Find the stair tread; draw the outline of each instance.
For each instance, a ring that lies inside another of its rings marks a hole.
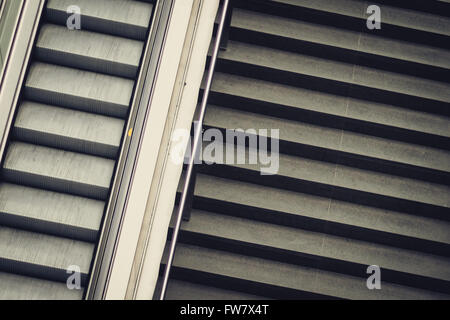
[[[429,5],[403,2],[400,7],[380,0],[382,30],[367,30],[366,23],[370,3],[360,0],[237,0],[234,5],[227,49],[220,52],[203,125],[205,130],[214,129],[205,141],[213,135],[214,147],[231,147],[233,157],[245,138],[222,142],[226,130],[247,130],[245,144],[258,134],[270,137],[279,130],[279,163],[272,155],[268,164],[249,164],[248,149],[244,160],[222,161],[219,150],[203,143],[203,163],[197,167],[189,219],[183,220],[171,275],[174,297],[186,297],[188,292],[203,298],[219,289],[282,298],[404,299],[449,299],[450,198],[449,105],[448,74],[450,70],[450,52],[444,38],[450,35],[450,19],[440,15],[437,0]],[[381,266],[382,290],[367,290],[368,265]],[[176,194],[178,202],[184,180],[183,174]],[[174,207],[171,224],[172,233],[178,207]],[[166,263],[170,241],[167,245],[161,264]]]
[[[430,204],[450,208],[450,188],[445,186],[403,177],[394,176],[331,163],[318,161],[284,154],[279,154],[279,166],[277,175],[291,178],[299,180],[303,180],[366,192],[402,199]],[[241,168],[253,171],[258,171],[266,165],[244,163],[246,164],[230,164],[229,166]],[[213,159],[205,157],[205,161]]]
[[[101,72],[121,76],[134,77],[139,67],[144,42],[82,30],[72,31],[65,27],[49,24],[45,24],[41,28],[36,46],[37,54],[38,58],[52,63],[56,62],[69,67],[77,67],[96,72]]]
[[[0,227],[0,256],[3,261],[15,261],[21,263],[30,265],[30,268],[43,267],[65,272],[69,266],[74,265],[80,267],[81,273],[85,274],[89,273],[90,264],[94,250],[94,244],[35,233],[14,229],[4,227]]]
[[[334,259],[364,265],[377,265],[385,269],[448,281],[450,280],[450,259],[434,255],[357,240],[350,239],[331,235],[278,225],[247,219],[197,210],[192,210],[189,222],[183,222],[182,230],[209,236],[246,243],[251,246],[263,246],[278,250],[286,250],[298,254],[306,254],[324,258]]]
[[[184,244],[179,244],[175,255],[174,262],[175,267],[213,274],[280,287],[334,297],[349,299],[418,299],[433,298],[448,299],[447,295],[383,282],[382,290],[368,290],[366,286],[366,278],[361,278],[284,263],[253,257]]]
[[[301,109],[363,121],[384,125],[392,126],[398,128],[437,135],[448,138],[450,137],[450,119],[432,114],[398,107],[394,106],[335,95],[323,92],[294,87],[282,84],[229,74],[216,72],[212,86],[212,92],[216,92],[259,101],[264,102],[272,103],[295,109]]]
[[[47,0],[41,16],[36,17],[37,35],[29,61],[24,66],[27,70],[10,133],[0,174],[0,293],[0,299],[84,299],[104,217],[105,205],[108,200],[127,121],[145,44],[149,41],[153,12],[156,3],[152,0]],[[65,284],[76,267],[81,269],[81,288],[72,290]]]
[[[269,68],[307,76],[329,80],[338,82],[348,86],[355,85],[391,92],[403,94],[413,97],[429,99],[444,103],[450,103],[450,93],[446,83],[396,73],[357,65],[289,52],[271,48],[233,41],[229,41],[227,51],[220,51],[219,58],[225,60],[253,65],[263,68]]]
[[[341,29],[330,26],[316,24],[300,20],[290,19],[243,9],[234,9],[232,22],[231,26],[237,28],[308,42],[352,50],[357,52],[366,53],[432,66],[449,69],[450,67],[450,55],[447,50],[435,47],[393,39],[382,37],[375,34],[362,33],[354,31]],[[314,4],[314,2],[309,1],[309,3]]]
[[[190,282],[171,279],[168,283],[165,300],[170,300],[264,300],[268,298],[260,296],[249,294],[244,293],[236,291],[223,289],[210,286],[202,285]]]
[[[304,0],[270,0],[270,2],[277,4],[285,4],[313,9],[331,13],[338,14],[365,20],[370,16],[366,13],[367,7],[371,4],[380,6],[382,17],[382,23],[385,23],[410,29],[417,30],[450,36],[450,19],[445,17],[409,9],[399,8],[375,2],[366,3],[362,1],[352,0],[318,0],[314,1]]]
[[[195,192],[195,196],[227,203],[233,203],[241,206],[257,208],[278,212],[286,213],[290,215],[333,222],[359,228],[373,230],[442,243],[450,246],[449,222],[426,217],[418,216],[341,201],[313,195],[260,185],[201,174],[198,174]]]
[[[30,132],[32,142],[40,142],[40,134],[47,135],[46,144],[53,143],[55,147],[59,146],[63,146],[74,151],[89,152],[100,155],[108,156],[112,156],[118,152],[122,137],[125,122],[120,119],[62,108],[28,101],[23,101],[19,108],[14,126],[15,130],[26,130]],[[69,145],[65,143],[69,140],[78,141]]]
[[[338,129],[330,128],[284,119],[277,118],[264,115],[225,108],[213,105],[209,105],[206,112],[204,125],[208,126],[229,129],[241,128],[245,130],[252,128],[257,130],[261,129],[276,128],[280,129],[279,134],[280,141],[282,140],[309,145],[332,150],[345,152],[363,156],[406,164],[414,166],[449,172],[450,170],[449,152],[444,150],[376,137]]]
[[[41,181],[43,176],[55,180],[63,181],[66,183],[73,183],[87,188],[91,186],[97,188],[108,191],[114,168],[114,161],[107,159],[93,156],[70,152],[18,142],[14,142],[10,146],[4,163],[3,170],[28,174],[39,177]]]
[[[26,95],[30,100],[57,105],[62,105],[66,107],[110,115],[125,117],[128,111],[133,89],[134,81],[126,79],[64,67],[36,62],[31,65],[25,85],[25,91],[34,89]]]
[[[132,37],[139,39],[145,38],[147,30],[148,29],[153,8],[152,4],[141,1],[119,0],[98,0],[94,1],[88,0],[77,0],[74,4],[74,0],[50,0],[47,5],[47,14],[50,21],[58,23],[66,23],[68,7],[75,5],[79,7],[81,12],[81,28],[96,31],[115,34]]]
[[[0,290],[0,300],[81,300],[83,296],[83,290],[69,290],[66,284],[45,280],[7,273],[0,272],[0,283],[2,283],[2,290]]]

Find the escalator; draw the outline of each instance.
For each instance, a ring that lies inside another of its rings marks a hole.
[[[198,165],[190,219],[182,223],[166,293],[168,299],[450,299],[450,94],[450,4],[442,1],[378,1],[372,2],[353,0],[235,0],[233,6],[227,48],[220,52],[203,125],[203,129],[280,129],[280,169],[276,175],[262,176],[258,165],[240,164]],[[382,29],[368,30],[366,9],[371,3],[381,7]],[[381,271],[381,290],[366,287],[369,265],[378,265]],[[169,245],[161,262],[161,276],[166,264]],[[159,297],[161,278],[154,297]],[[176,223],[173,216],[169,236]]]
[[[122,0],[48,0],[46,4],[11,131],[1,170],[0,197],[0,299],[83,299],[89,279],[107,203],[109,199],[117,162],[126,131],[126,127],[154,8],[154,1]],[[65,25],[68,18],[67,9],[75,4],[81,11],[81,30],[71,30]],[[81,290],[68,290],[66,283],[73,267],[81,272]]]

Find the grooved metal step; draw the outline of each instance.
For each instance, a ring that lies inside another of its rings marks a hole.
[[[114,167],[114,161],[108,159],[70,152],[18,142],[14,142],[9,148],[4,162],[3,171],[3,175],[6,180],[16,183],[42,188],[98,199],[105,200],[108,195],[109,189]]]
[[[39,60],[68,66],[118,76],[130,78],[136,78],[143,48],[143,42],[115,36],[111,36],[82,30],[72,31],[66,27],[48,24],[42,26],[37,44],[35,55]]]
[[[336,188],[342,188],[374,194],[410,201],[414,201],[426,204],[448,208],[450,207],[450,198],[447,196],[450,191],[449,187],[443,185],[430,183],[402,177],[377,173],[348,166],[338,165],[284,154],[280,154],[278,172],[272,177],[285,177],[292,182],[292,186],[303,181],[310,181],[309,188],[315,183],[323,185],[332,185]],[[247,159],[246,164],[226,164],[221,167],[221,171],[226,171],[229,166],[231,171],[235,168],[251,171],[259,172],[266,165],[258,164],[249,164]],[[225,151],[227,147],[231,152],[236,153],[236,149],[235,145],[221,145]],[[215,159],[205,152],[203,159],[212,163]],[[201,170],[211,172],[215,172],[215,167],[210,167],[204,166]],[[270,177],[264,177],[266,181],[261,183],[271,184]],[[247,158],[249,153],[248,149],[244,149]],[[326,188],[317,191],[327,193]],[[257,179],[259,175],[252,175]],[[284,188],[290,188],[287,184]],[[276,183],[274,179],[272,183]]]
[[[39,277],[54,281],[67,282],[67,271],[70,266],[79,266],[81,274],[81,280],[84,286],[86,282],[94,249],[94,244],[67,239],[3,227],[0,227],[0,267],[4,270],[16,273],[21,273],[35,277]]]
[[[39,62],[35,62],[31,66],[24,88],[24,94],[27,99],[43,103],[71,108],[116,117],[125,118],[128,112],[132,94],[134,82],[127,79],[76,69],[47,64]]]
[[[19,107],[18,114],[14,126],[14,134],[16,138],[26,142],[43,144],[50,147],[60,148],[64,148],[70,151],[74,151],[111,158],[115,158],[118,154],[119,148],[121,143],[122,133],[125,124],[124,120],[89,113],[76,111],[28,101],[24,101]]]
[[[1,183],[0,188],[0,223],[3,225],[30,230],[41,233],[46,233],[58,236],[71,238],[84,241],[96,242],[103,214],[104,206],[104,202],[55,192],[6,183]]]

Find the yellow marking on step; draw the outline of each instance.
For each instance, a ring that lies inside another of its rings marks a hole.
[[[128,132],[128,136],[131,137],[133,130],[133,128],[130,128]]]

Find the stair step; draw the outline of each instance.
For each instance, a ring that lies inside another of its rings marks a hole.
[[[281,299],[292,298],[330,298],[353,299],[449,299],[448,295],[384,282],[380,290],[368,290],[366,286],[366,278],[360,278],[291,264],[233,253],[179,243],[174,261],[174,274],[183,271],[192,280],[209,277],[210,281],[218,281],[214,278],[228,280],[230,290],[234,290],[233,285],[241,284],[241,288],[236,288],[243,292],[242,287],[248,287],[252,284],[261,292],[268,293],[272,290],[280,292],[275,298]],[[167,251],[163,260],[167,260]]]
[[[143,50],[143,42],[119,37],[81,30],[77,31],[71,31],[66,27],[49,24],[45,24],[41,28],[36,46],[35,56],[41,61],[63,65],[69,67],[76,68],[118,76],[132,78],[136,78],[139,67],[141,55]]]
[[[194,208],[282,225],[320,232],[393,246],[441,255],[449,256],[450,237],[447,230],[450,226],[448,221],[415,215],[379,208],[317,196],[309,193],[303,193],[218,177],[198,173],[195,191]]]
[[[450,15],[448,12],[449,6],[449,0],[431,0],[426,2],[419,0],[399,0],[395,1],[387,0],[377,0],[377,3],[394,6],[396,8],[404,9],[409,10],[416,10],[434,14],[439,16],[435,17],[437,18],[442,16],[445,17],[449,17]]]
[[[0,272],[0,282],[2,285],[2,290],[0,290],[0,300],[81,300],[83,296],[83,290],[69,290],[65,284],[18,275]]]
[[[346,62],[419,76],[424,76],[434,80],[447,81],[450,73],[450,57],[447,50],[427,45],[383,37],[376,33],[363,33],[356,31],[341,29],[332,26],[322,25],[305,21],[281,17],[270,14],[266,14],[248,10],[234,9],[230,35],[231,39],[244,42],[249,42],[269,47],[292,51],[330,59],[335,59]]]
[[[18,142],[14,142],[9,146],[3,167],[3,177],[8,181],[15,183],[67,193],[104,200],[108,197],[109,188],[114,168],[114,161],[93,156],[70,152]]]
[[[24,89],[26,98],[33,101],[76,109],[111,116],[125,118],[128,112],[134,85],[134,81],[121,78],[64,67],[36,62],[31,65]]]
[[[16,138],[22,141],[39,144],[71,151],[86,153],[99,156],[111,158],[116,158],[119,151],[125,123],[123,120],[109,117],[82,112],[28,101],[24,101],[20,105],[14,126],[14,134]]]
[[[262,176],[261,172],[269,167],[260,163],[251,164],[248,155],[248,149],[243,149],[246,154],[245,163],[241,164],[236,160],[231,164],[222,164],[218,166],[205,165],[199,168],[199,172],[204,172],[226,178],[231,177],[245,181],[301,192],[305,192],[346,201],[354,201],[362,204],[403,211],[410,213],[450,220],[450,187],[423,181],[355,168],[350,166],[346,166],[283,154],[279,154],[278,163],[272,162],[270,168],[272,175]],[[218,162],[225,163],[225,155],[221,161],[205,152],[203,158],[206,163]],[[222,146],[224,156],[227,148],[235,155],[237,149],[235,145],[223,145]]]
[[[152,4],[140,1],[120,0],[98,0],[94,1],[88,0],[78,0],[75,2],[72,0],[49,0],[47,5],[46,12],[47,19],[53,23],[66,25],[68,17],[72,14],[67,13],[68,8],[74,5],[79,6],[81,13],[81,29],[88,30],[135,39],[140,40],[145,40],[149,26],[153,8]]]
[[[414,30],[418,30],[433,33],[450,36],[450,19],[437,15],[432,15],[428,13],[419,11],[407,10],[390,5],[383,4],[379,1],[375,1],[370,3],[380,6],[382,13],[382,22],[387,24],[394,25]],[[366,20],[369,15],[366,11],[369,4],[361,0],[318,0],[314,1],[304,0],[271,0],[265,2],[277,5],[285,5],[290,8],[305,8],[317,10],[326,13],[337,14],[346,17],[352,17]],[[426,2],[429,7],[432,0]],[[391,3],[396,3],[391,1]]]
[[[86,285],[87,275],[89,271],[92,256],[94,252],[94,244],[56,237],[14,229],[4,227],[0,227],[0,271],[18,273],[28,276],[65,283],[68,279],[68,275],[67,271],[70,266],[77,266],[80,268],[82,285]]]
[[[397,1],[387,1],[383,0],[369,3],[361,1],[335,1],[279,0],[272,1],[260,0],[238,0],[235,5],[240,8],[283,17],[331,26],[337,29],[346,29],[368,34],[375,34],[379,36],[415,42],[440,47],[449,48],[445,38],[449,35],[450,18],[442,16],[445,12],[450,10],[450,6],[437,1],[427,1],[426,5],[411,10],[397,7]],[[381,29],[371,30],[367,28],[366,21],[371,14],[367,13],[368,5],[376,5],[380,7],[381,13]],[[435,3],[440,3],[444,8],[429,10]]]
[[[96,242],[101,223],[104,209],[104,202],[60,193],[53,192],[17,185],[2,183],[0,186],[0,224],[11,227],[47,234],[75,239],[81,241]]]
[[[449,184],[450,160],[449,151],[371,136],[349,131],[326,127],[268,116],[262,114],[246,112],[212,105],[208,105],[203,126],[217,128],[222,130],[240,128],[245,130],[252,129],[266,129],[270,136],[270,129],[279,129],[280,151],[286,153],[315,158],[320,160],[324,159],[332,162],[339,161],[344,164],[359,166],[368,169],[441,183]]]
[[[424,217],[405,213],[326,198],[307,193],[303,193],[230,179],[207,175],[198,173],[194,194],[194,208],[221,213],[249,219],[294,227],[346,237],[388,245],[437,254],[449,256],[450,238],[448,231],[450,227],[450,222],[428,217]]]
[[[108,200],[125,131],[141,61],[150,32],[155,0],[47,0],[38,24],[38,31],[29,62],[24,65],[27,71],[8,139],[0,175],[0,299],[84,299],[104,217],[105,207]],[[68,270],[72,265],[81,269],[81,289],[70,290],[66,284],[71,274]],[[80,27],[71,28],[70,23],[77,22],[76,13],[80,13]]]
[[[189,214],[184,216],[171,275],[173,298],[199,295],[203,299],[220,290],[270,298],[287,299],[449,299],[450,295],[450,153],[450,94],[448,89],[450,70],[448,4],[440,1],[400,0],[396,2],[381,0],[371,3],[361,0],[234,0],[230,31],[225,33],[226,50],[220,51],[203,127],[206,141],[211,138],[215,143],[203,143],[203,163],[196,166],[192,200],[188,200]],[[369,30],[366,25],[369,4],[381,6],[382,30]],[[369,290],[366,285],[368,265],[379,265],[381,269],[381,290]],[[249,164],[249,145],[269,157],[256,164]],[[168,239],[172,233],[184,180],[183,174],[179,183]],[[272,141],[266,142],[273,153],[267,155],[264,138],[275,136],[279,131],[279,153]],[[237,147],[246,152],[244,159],[235,158]],[[169,242],[161,266],[166,265]]]
[[[248,254],[264,256],[265,258],[325,269],[330,271],[344,273],[365,278],[367,266],[372,265],[378,265],[383,271],[383,277],[384,281],[431,290],[439,290],[450,294],[450,258],[433,255],[377,244],[284,226],[247,219],[197,210],[192,210],[189,222],[183,222],[182,229],[189,242],[215,249],[222,249],[226,243],[226,250]]]
[[[357,131],[368,134],[414,143],[419,143],[439,148],[450,147],[450,130],[449,132],[450,119],[432,114],[401,108],[394,106],[335,95],[301,88],[224,73],[216,72],[212,85],[210,103],[246,111],[294,120],[308,122]]]
[[[241,42],[229,41],[227,50],[219,52],[219,59],[221,66],[218,66],[218,71],[226,71],[239,75],[256,77],[265,80],[273,81],[331,93],[344,95],[386,103],[429,112],[435,112],[449,115],[450,97],[446,83],[391,72],[377,69],[290,52]]]

